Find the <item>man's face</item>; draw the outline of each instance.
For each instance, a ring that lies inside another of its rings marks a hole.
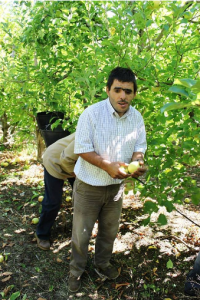
[[[135,96],[134,91],[134,86],[132,82],[121,82],[116,79],[115,79],[109,91],[108,87],[107,86],[106,91],[108,96],[111,104],[120,117],[125,114],[126,111],[128,110],[132,100],[133,100]]]

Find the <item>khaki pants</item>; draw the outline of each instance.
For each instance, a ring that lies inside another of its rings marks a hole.
[[[72,236],[72,250],[70,266],[70,272],[75,276],[81,276],[85,269],[87,261],[88,248],[89,242],[94,225],[98,218],[98,231],[95,248],[95,265],[104,267],[108,265],[112,254],[113,244],[118,231],[120,218],[122,207],[122,198],[124,185],[120,184],[105,186],[92,186],[87,184],[76,178],[73,191],[74,210]]]

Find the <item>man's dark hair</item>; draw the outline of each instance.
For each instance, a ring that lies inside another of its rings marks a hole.
[[[107,85],[108,89],[110,90],[111,87],[115,79],[116,79],[121,82],[133,82],[134,89],[134,93],[138,92],[137,91],[137,85],[135,76],[132,70],[128,68],[116,67],[116,68],[112,70],[108,78]]]

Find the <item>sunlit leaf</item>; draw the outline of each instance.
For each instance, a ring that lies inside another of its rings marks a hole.
[[[179,94],[186,97],[189,97],[189,95],[187,91],[186,91],[182,88],[175,86],[173,86],[169,88],[169,91],[174,93]]]
[[[167,219],[165,215],[164,214],[160,214],[158,218],[157,223],[162,226],[167,224]]]
[[[166,266],[167,266],[168,269],[173,268],[173,262],[169,259]]]
[[[191,88],[193,92],[198,93],[200,92],[200,80],[196,81],[196,82]]]
[[[186,79],[175,79],[174,84],[179,84],[189,88],[194,86],[195,85],[197,81],[192,79],[188,79],[190,78]]]
[[[10,300],[14,300],[18,298],[20,296],[20,292],[18,292],[20,291],[13,293],[10,298]]]
[[[161,109],[161,113],[163,113],[163,112],[172,110],[179,109],[191,106],[192,104],[189,103],[185,104],[187,103],[177,102],[171,102],[173,103],[168,103],[164,105]]]
[[[144,207],[144,212],[147,213],[157,212],[158,210],[158,208],[157,203],[153,202],[154,201],[147,200],[146,202],[145,200]]]

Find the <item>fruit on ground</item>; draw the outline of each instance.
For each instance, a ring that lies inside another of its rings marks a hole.
[[[66,199],[67,202],[69,202],[73,199],[69,196],[67,196]]]
[[[37,224],[39,221],[39,219],[37,218],[33,218],[32,220],[32,224]]]
[[[129,173],[134,173],[140,166],[139,161],[135,161],[131,162],[128,166],[128,169]]]
[[[1,264],[4,260],[4,259],[3,255],[0,255],[0,262]]]
[[[1,165],[3,167],[7,167],[9,164],[6,162],[2,162]]]
[[[38,199],[39,202],[42,202],[44,197],[43,196],[39,196]]]

